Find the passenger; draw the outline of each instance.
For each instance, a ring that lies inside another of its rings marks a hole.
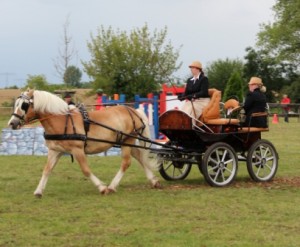
[[[251,117],[251,114],[261,112],[266,112],[266,97],[264,93],[266,92],[266,88],[263,84],[261,78],[256,77],[252,77],[248,83],[249,91],[246,96],[245,102],[243,107],[245,111],[246,116],[246,120],[244,124],[244,126],[259,127],[266,128],[267,126],[267,117],[265,116]]]
[[[75,108],[76,108],[75,104],[72,100],[71,94],[67,92],[66,92],[64,96],[64,98],[65,102],[69,105],[69,109],[71,110]]]
[[[208,78],[204,74],[202,70],[202,64],[198,61],[193,61],[189,67],[191,69],[192,77],[187,80],[186,86],[184,94],[178,97],[179,100],[186,100],[183,105],[181,109],[183,111],[197,119],[201,116],[204,107],[208,105],[210,98],[208,92],[208,84],[209,86]]]

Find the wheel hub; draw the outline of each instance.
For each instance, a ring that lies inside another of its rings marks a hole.
[[[261,167],[263,167],[266,163],[266,159],[264,157],[261,161]]]
[[[220,162],[218,167],[221,169],[223,169],[225,166],[224,162]]]

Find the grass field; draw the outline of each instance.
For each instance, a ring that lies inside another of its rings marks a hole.
[[[195,165],[186,180],[178,182],[167,182],[162,180],[163,189],[159,190],[151,189],[140,167],[134,162],[123,179],[117,193],[109,196],[101,196],[91,182],[83,176],[77,164],[71,162],[68,156],[62,158],[52,174],[42,199],[36,199],[33,194],[41,175],[46,157],[26,156],[0,156],[0,246],[198,246],[300,246],[300,157],[299,153],[300,145],[299,121],[292,119],[288,125],[282,121],[278,124],[270,124],[270,132],[263,133],[263,138],[270,140],[275,146],[279,154],[279,168],[273,183],[255,183],[250,180],[244,163],[240,163],[238,176],[233,184],[225,188],[213,188],[207,185]],[[89,161],[93,172],[108,184],[119,168],[120,157],[90,157]],[[0,117],[0,128],[4,127],[8,119],[7,117]]]

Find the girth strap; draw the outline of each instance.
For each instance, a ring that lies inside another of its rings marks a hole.
[[[86,135],[80,134],[48,134],[44,133],[44,136],[45,140],[75,140],[86,141],[87,138]]]

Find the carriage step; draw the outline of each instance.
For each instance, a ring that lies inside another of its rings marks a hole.
[[[244,156],[240,155],[238,155],[238,160],[241,161],[246,161],[248,159]]]
[[[260,132],[269,131],[269,128],[265,128],[253,127],[244,127],[242,128],[241,128],[237,131],[240,133],[256,132]]]

